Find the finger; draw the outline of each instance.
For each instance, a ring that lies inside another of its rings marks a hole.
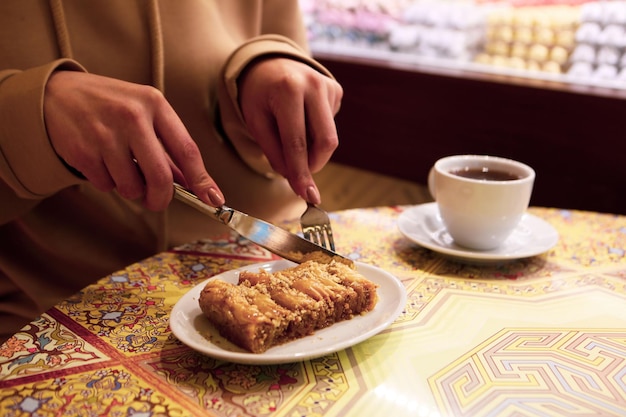
[[[180,169],[174,162],[166,151],[165,155],[168,161],[169,166],[171,171],[173,175],[174,181],[185,188],[188,188],[188,184],[186,182],[184,175]]]
[[[253,117],[246,119],[246,121],[249,131],[263,151],[269,162],[273,170],[286,178],[288,175],[283,151],[283,147],[280,138],[280,133],[276,124],[273,114],[266,112],[255,112]]]
[[[146,187],[142,172],[133,158],[133,155],[129,153],[128,148],[117,152],[110,152],[103,156],[103,160],[119,194],[125,198],[133,200],[142,197],[145,193]]]
[[[70,164],[69,165],[75,168],[79,172],[98,190],[104,192],[109,192],[115,189],[115,183],[102,159],[96,162],[88,165],[81,169],[77,166]]]
[[[158,211],[165,209],[170,203],[172,196],[171,192],[173,181],[173,176],[169,162],[165,155],[165,151],[162,146],[159,140],[154,136],[150,141],[143,141],[133,147],[133,154],[141,171],[145,185],[145,190],[143,203],[148,209]]]
[[[330,159],[338,145],[338,138],[331,105],[326,98],[315,95],[308,101],[306,106],[307,110],[306,114],[307,130],[309,136],[308,141],[308,162],[309,170],[314,173],[322,169]]]
[[[277,123],[282,145],[282,150],[284,157],[285,166],[287,173],[287,178],[295,192],[304,199],[315,204],[319,204],[320,200],[318,191],[309,168],[309,152],[307,140],[307,128],[305,118],[304,103],[299,99],[293,99],[280,102],[284,105],[277,112]],[[289,97],[297,97],[297,95],[289,95]]]
[[[330,80],[331,85],[329,89],[329,101],[332,105],[333,112],[333,116],[337,114],[341,108],[341,104],[343,96],[343,89],[339,83],[333,80]]]
[[[88,181],[97,189],[103,192],[110,192],[115,188],[115,184],[108,171],[98,151],[92,147],[83,146],[78,135],[73,135],[70,133],[62,137],[67,141],[58,143],[53,147],[59,157],[67,167],[77,175],[83,177]]]
[[[168,162],[179,168],[177,175],[181,175],[186,179],[182,182],[203,201],[216,207],[222,206],[226,202],[223,194],[215,182],[206,170],[199,148],[190,136],[182,122],[170,106],[164,106],[154,121],[156,131],[164,147],[171,158]]]
[[[165,209],[171,200],[171,192],[172,174],[162,146],[155,134],[150,118],[137,118],[127,129],[118,130],[100,138],[102,158],[109,172],[115,183],[118,193],[122,196],[129,199],[137,199],[143,196],[143,205],[150,210],[159,211]]]

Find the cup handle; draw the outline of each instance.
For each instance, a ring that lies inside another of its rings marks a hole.
[[[435,182],[434,167],[432,167],[429,172],[428,177],[428,189],[433,199],[436,200]]]

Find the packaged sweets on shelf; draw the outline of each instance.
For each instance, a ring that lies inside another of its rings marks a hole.
[[[626,0],[427,0],[300,0],[309,30],[310,41],[313,51],[329,48],[343,54],[357,53],[362,56],[372,52],[371,57],[381,56],[385,59],[426,60],[430,63],[501,72],[513,71],[517,74],[561,79],[565,81],[589,83],[626,80]]]
[[[400,19],[400,14],[413,2],[409,0],[323,0],[311,1],[300,0],[308,26],[310,42],[315,43],[321,42],[359,47],[389,47],[387,42],[391,26]]]
[[[488,10],[492,6],[482,6],[470,3],[455,3],[449,2],[433,3],[417,2],[407,8],[398,22],[391,27],[389,37],[389,45],[391,49],[403,52],[410,52],[423,56],[445,58],[460,60],[470,60],[482,46],[485,40],[485,22]]]
[[[496,65],[530,71],[541,71],[553,73],[563,73],[567,68],[569,56],[575,45],[575,35],[579,20],[579,7],[566,5],[550,6],[505,7],[491,12],[488,17],[486,30],[487,36],[484,49],[476,55],[475,62]]]
[[[571,79],[585,80],[624,81],[626,74],[626,2],[622,1],[585,2],[580,8],[580,24],[575,35],[576,45],[570,57],[570,66],[567,74]]]

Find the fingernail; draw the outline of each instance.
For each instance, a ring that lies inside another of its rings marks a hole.
[[[225,199],[221,192],[216,189],[216,188],[212,187],[208,190],[207,194],[212,204],[216,207],[219,207],[225,204]]]
[[[320,204],[321,202],[321,198],[318,189],[314,186],[309,186],[307,189],[307,201],[314,204]]]

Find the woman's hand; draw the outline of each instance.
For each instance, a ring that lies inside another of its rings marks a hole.
[[[287,178],[297,195],[314,204],[320,204],[319,192],[311,174],[322,169],[338,145],[338,136],[333,117],[339,110],[343,92],[341,86],[334,80],[320,73],[306,64],[291,59],[271,57],[264,58],[252,63],[239,80],[239,97],[241,109],[249,130],[264,152],[274,170]]]
[[[177,181],[191,190],[206,203],[216,206],[224,205],[224,198],[219,188],[206,171],[198,148],[174,110],[159,91],[155,88],[82,72],[60,71],[51,76],[46,87],[44,103],[44,116],[49,137],[56,152],[66,163],[78,171],[98,189],[106,192],[116,189],[121,196],[130,199],[143,198],[144,206],[152,210],[164,210],[173,197],[173,182]]]

